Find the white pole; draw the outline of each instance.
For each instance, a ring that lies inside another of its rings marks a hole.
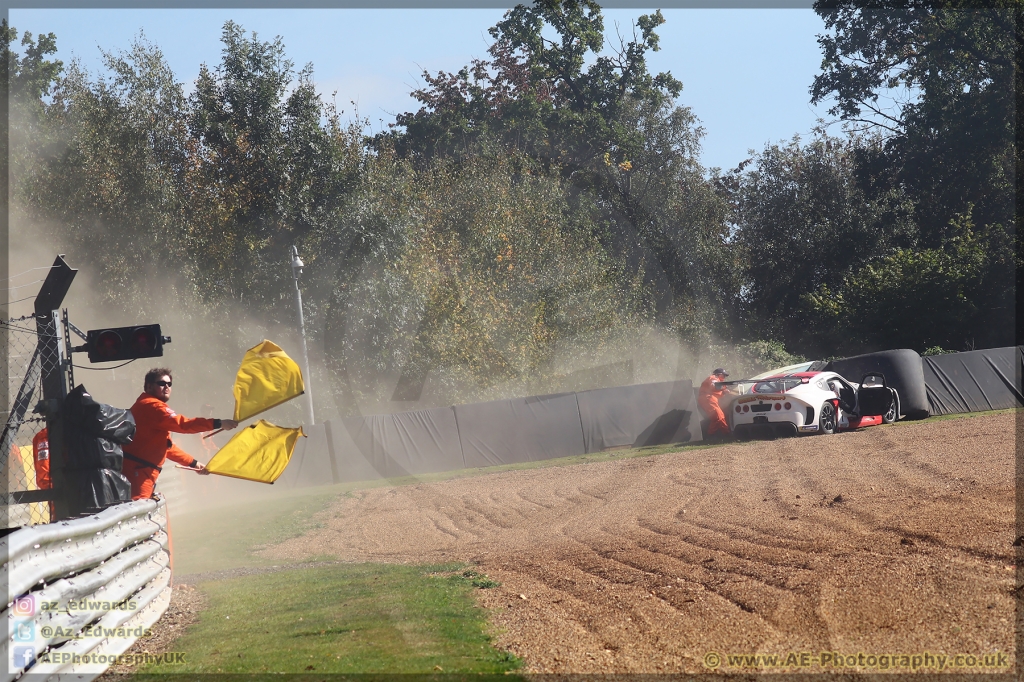
[[[293,279],[295,286],[295,292],[301,343],[302,357],[306,405],[308,423],[310,426],[315,425],[311,386],[311,377],[309,366],[301,294],[298,279],[304,265],[298,254],[297,248],[292,245],[291,250]]]

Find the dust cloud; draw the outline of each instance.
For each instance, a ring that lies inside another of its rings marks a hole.
[[[208,305],[180,292],[173,284],[178,273],[160,272],[156,265],[144,282],[135,282],[135,298],[110,306],[97,295],[100,266],[68,251],[64,259],[79,272],[65,300],[71,322],[82,330],[160,322],[163,334],[173,338],[161,357],[122,363],[90,364],[84,352],[73,355],[75,384],[83,384],[98,401],[120,407],[130,407],[142,391],[144,373],[155,366],[171,368],[175,380],[170,407],[187,416],[232,417],[234,402],[232,391],[235,374],[244,352],[266,338],[280,345],[296,360],[302,356],[297,324],[276,324],[240,313],[213,318]],[[390,400],[401,377],[377,375],[384,390],[365,392],[379,397],[360,400],[355,407],[360,414],[390,413],[444,405],[680,379],[702,380],[715,366],[725,366],[736,372],[770,369],[756,366],[732,346],[712,343],[697,351],[668,332],[651,324],[619,328],[610,333],[561,340],[555,347],[544,378],[492,383],[484,389],[473,385],[461,393],[442,386],[446,367],[433,368],[428,374],[418,401]],[[32,313],[33,298],[61,246],[51,235],[60,232],[32,222],[15,210],[11,226],[10,272],[14,275],[10,314],[14,319]],[[170,461],[161,476],[160,489],[171,498],[187,499],[190,506],[222,505],[280,494],[284,488],[178,471]],[[309,350],[311,377],[306,378],[314,399],[317,423],[340,417],[335,398],[341,381],[329,368],[322,342],[311,340]],[[175,443],[204,463],[234,435],[228,432],[206,440],[194,435],[174,435]],[[294,400],[260,416],[283,427],[306,424],[302,400]],[[308,329],[312,339],[324,338],[319,329]],[[72,335],[74,346],[84,342]],[[33,327],[31,319],[20,324]]]

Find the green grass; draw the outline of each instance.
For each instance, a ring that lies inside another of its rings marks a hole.
[[[284,673],[319,675],[331,673],[364,674],[410,674],[436,676],[493,674],[509,680],[505,673],[519,668],[519,660],[493,647],[486,633],[486,613],[474,605],[472,591],[493,583],[462,565],[418,566],[369,564],[342,564],[334,566],[289,570],[255,576],[201,583],[200,588],[209,596],[209,605],[194,625],[170,647],[185,654],[185,663],[150,665],[141,673],[180,674],[211,673],[237,674]]]
[[[1007,409],[983,411],[942,415],[935,415],[922,420],[910,421],[912,420],[905,420],[895,423],[899,425],[921,423],[926,423],[952,419],[969,418],[1018,412],[1021,408],[1007,408]]]
[[[304,494],[290,494],[281,498],[270,498],[219,509],[206,509],[176,514],[174,509],[170,509],[173,549],[174,573],[183,575],[243,567],[259,567],[282,562],[268,560],[253,553],[261,546],[278,543],[316,528],[319,524],[316,513],[324,510],[339,493],[321,488],[305,489]]]

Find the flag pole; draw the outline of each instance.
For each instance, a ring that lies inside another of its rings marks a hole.
[[[305,391],[307,417],[309,426],[315,425],[311,389],[311,377],[309,367],[301,294],[299,286],[299,276],[302,272],[304,264],[298,254],[297,248],[293,245],[291,249],[291,264],[295,289],[297,311],[301,343]]]

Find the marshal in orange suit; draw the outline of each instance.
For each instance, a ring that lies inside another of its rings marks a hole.
[[[167,404],[170,399],[172,387],[172,372],[165,368],[156,368],[147,372],[144,381],[144,390],[131,409],[136,425],[136,432],[132,442],[123,446],[124,460],[122,473],[130,480],[132,500],[151,498],[158,477],[166,459],[197,470],[202,474],[206,466],[176,446],[170,438],[170,433],[200,433],[220,428],[234,429],[239,423],[231,419],[189,418],[176,414]]]
[[[710,376],[701,383],[698,394],[698,405],[705,413],[709,417],[710,421],[707,435],[713,437],[727,437],[730,432],[725,416],[719,405],[719,398],[727,391],[719,382],[724,382],[728,374],[724,368],[715,368]]]

